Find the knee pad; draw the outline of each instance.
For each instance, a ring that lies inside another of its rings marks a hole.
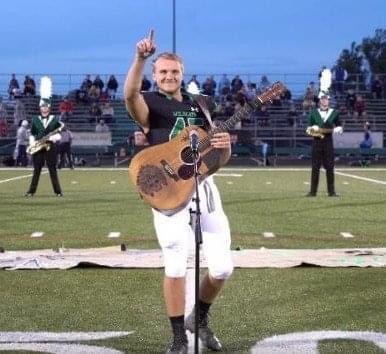
[[[171,248],[162,248],[164,258],[165,276],[172,278],[178,278],[186,276],[187,260],[187,252],[184,252],[183,250]]]
[[[224,280],[228,279],[232,275],[234,267],[233,268],[233,264],[230,260],[228,261],[217,265],[213,267],[209,268],[209,273],[211,277],[215,279]]]

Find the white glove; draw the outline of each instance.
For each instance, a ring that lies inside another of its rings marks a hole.
[[[48,140],[54,143],[59,142],[57,141],[61,140],[61,134],[59,133],[57,133],[53,135],[48,138]]]
[[[317,131],[318,133],[320,129],[319,126],[315,125],[314,125],[312,127],[311,125],[311,129],[316,133]]]
[[[343,128],[340,126],[338,126],[334,128],[333,131],[334,134],[340,134],[340,136],[343,132]]]

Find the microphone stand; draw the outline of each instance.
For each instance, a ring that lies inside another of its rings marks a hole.
[[[200,266],[200,245],[202,241],[201,219],[200,202],[198,187],[199,183],[198,179],[199,175],[198,168],[199,153],[198,148],[192,149],[192,153],[194,170],[195,194],[195,198],[193,200],[196,206],[196,210],[194,212],[191,208],[190,213],[195,215],[194,221],[195,243],[195,308],[194,319],[195,317],[194,325],[195,323],[194,330],[195,335],[194,338],[194,353],[197,354],[199,353],[199,321],[198,323],[199,315],[199,308],[198,304],[199,300]]]

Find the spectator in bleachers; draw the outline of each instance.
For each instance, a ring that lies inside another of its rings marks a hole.
[[[66,97],[65,97],[63,101],[59,104],[60,117],[60,121],[65,122],[67,122],[68,121],[70,117],[72,117],[74,109],[74,105],[73,102]]]
[[[214,97],[217,84],[216,83],[212,75],[205,80],[205,81],[202,86],[202,94],[209,96]]]
[[[361,120],[365,120],[367,116],[366,108],[366,104],[362,96],[363,95],[358,95],[356,101],[354,105],[354,110],[353,115],[354,113],[354,117],[358,122],[360,117],[363,119]]]
[[[88,92],[92,85],[92,82],[89,74],[88,73],[82,82],[81,87],[80,85],[80,90],[86,92]]]
[[[383,98],[385,98],[386,100],[386,74],[383,75],[382,84]]]
[[[188,81],[187,85],[188,87],[190,83],[193,82],[194,82],[199,89],[200,89],[200,84],[198,80],[197,79],[196,75],[192,75],[191,79]]]
[[[383,87],[382,83],[380,80],[378,75],[375,75],[375,76],[371,84],[371,89],[372,97],[375,99],[381,99],[383,95],[382,96]]]
[[[288,121],[288,125],[291,127],[296,127],[298,124],[298,118],[299,114],[294,103],[291,103],[290,107],[289,108],[287,119]]]
[[[264,127],[268,127],[270,124],[269,119],[270,115],[267,109],[267,107],[266,105],[262,105],[259,110],[258,109],[255,113],[255,115],[257,119],[257,124],[260,126]]]
[[[357,99],[357,95],[356,94],[352,88],[350,88],[347,92],[346,98],[345,101],[345,105],[349,114],[352,115],[354,111],[355,104]]]
[[[28,128],[28,121],[24,119],[21,123],[20,127],[17,129],[16,138],[15,154],[16,160],[16,166],[19,166],[26,167],[28,163],[28,160],[26,150],[29,143],[29,140],[30,132]]]
[[[141,91],[150,91],[151,89],[151,83],[149,79],[147,79],[146,75],[144,75],[142,80]]]
[[[6,118],[2,118],[1,114],[0,116],[0,137],[7,137],[8,135],[8,124]]]
[[[23,92],[25,96],[35,96],[36,94],[36,84],[34,80],[28,75],[25,76],[24,85],[24,90]]]
[[[308,114],[315,106],[314,93],[311,87],[309,86],[307,86],[306,90],[302,104],[303,114],[304,115]]]
[[[271,84],[266,75],[262,75],[262,76],[259,83],[257,87],[257,90],[259,94],[267,90],[271,85]]]
[[[14,110],[14,117],[13,124],[15,128],[19,127],[21,121],[22,121],[26,119],[26,115],[24,103],[19,99],[17,99],[16,102]]]
[[[98,124],[97,124],[95,128],[95,132],[99,133],[103,133],[108,132],[110,131],[109,127],[106,125],[104,120],[102,119],[101,118]]]
[[[348,75],[347,71],[339,64],[337,64],[333,71],[333,85],[335,89],[335,92],[337,96],[342,96],[344,92],[344,85]]]
[[[110,76],[107,83],[107,93],[110,99],[115,99],[116,94],[118,87],[118,83],[114,75],[110,75]]]
[[[241,90],[244,85],[244,84],[239,75],[237,75],[232,79],[231,84],[231,93],[234,94],[235,94]]]
[[[107,124],[112,123],[114,118],[114,109],[110,104],[109,102],[105,102],[101,107],[101,113],[102,111],[101,117]]]
[[[99,86],[92,84],[88,92],[88,95],[89,101],[94,102],[98,102],[100,98],[101,94],[101,88],[100,90]]]
[[[363,149],[370,149],[372,146],[373,145],[371,133],[371,128],[370,123],[366,121],[364,125],[364,138],[361,142],[359,147]]]
[[[90,115],[89,120],[90,123],[98,123],[101,117],[102,113],[101,109],[98,103],[97,102],[93,102],[90,107],[89,112]]]
[[[18,80],[17,79],[15,74],[12,74],[9,84],[8,89],[9,98],[12,99],[16,97],[20,97],[21,96],[21,92]]]
[[[224,75],[223,73],[222,77],[219,82],[218,88],[218,92],[219,96],[224,97],[228,94],[230,93],[231,86],[230,85],[230,81],[225,73]]]
[[[97,75],[96,76],[93,82],[93,85],[99,88],[100,92],[102,92],[104,87],[104,83],[100,77],[101,76]]]

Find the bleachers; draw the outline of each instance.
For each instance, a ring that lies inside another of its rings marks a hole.
[[[294,100],[298,113],[295,126],[290,125],[288,119],[289,105],[285,103],[280,106],[272,105],[268,107],[269,116],[267,125],[262,125],[258,116],[253,116],[249,121],[242,124],[241,130],[231,130],[230,133],[237,136],[237,144],[234,144],[234,155],[252,156],[259,155],[261,142],[267,142],[270,147],[269,153],[276,156],[291,156],[297,158],[301,158],[309,155],[312,138],[304,134],[308,119],[307,115],[302,113],[300,100]],[[114,111],[114,121],[108,125],[112,134],[112,146],[104,149],[104,153],[113,155],[123,147],[127,147],[127,137],[139,128],[134,121],[129,118],[123,101],[119,99],[111,101]],[[367,119],[371,124],[372,131],[382,131],[384,135],[384,146],[386,146],[386,100],[378,99],[366,99],[367,111]],[[66,123],[70,130],[76,132],[94,132],[96,123],[90,117],[90,104],[76,104],[74,112]],[[15,145],[15,138],[16,129],[13,125],[14,101],[2,100],[7,108],[7,121],[10,128],[8,136],[0,138],[0,155],[7,155],[11,154]],[[363,119],[356,120],[352,115],[341,115],[345,132],[363,131]],[[34,97],[22,98],[25,107],[27,119],[31,120],[33,115],[38,114],[38,98]],[[56,95],[53,99],[52,112],[59,115],[59,104],[62,98]],[[341,156],[355,153],[336,149],[336,155]],[[386,148],[376,150],[377,156],[386,156]],[[339,107],[344,101],[338,99],[335,107]],[[363,155],[359,149],[354,149],[358,155]],[[87,150],[80,147],[79,152]],[[92,150],[92,154],[98,152]]]

